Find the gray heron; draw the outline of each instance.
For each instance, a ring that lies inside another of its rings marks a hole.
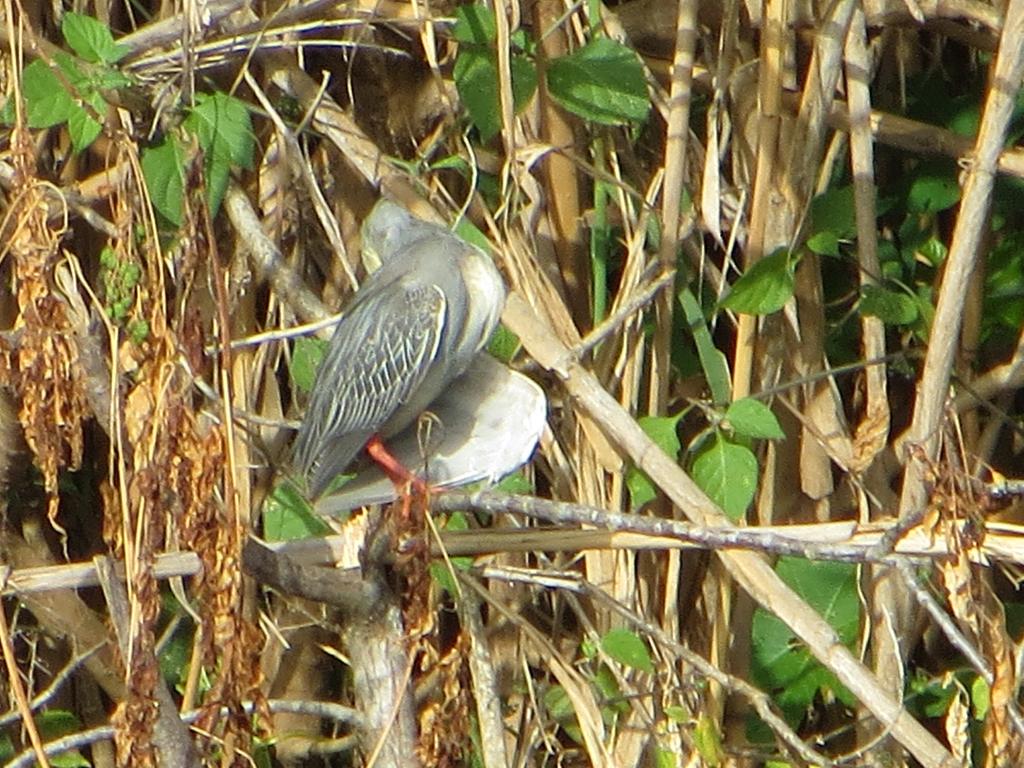
[[[385,441],[414,426],[421,416],[477,358],[497,325],[506,297],[505,284],[489,256],[443,227],[417,219],[396,203],[382,198],[364,222],[362,232],[364,254],[377,257],[381,265],[367,277],[339,321],[315,379],[307,408],[294,447],[294,463],[306,481],[309,498],[317,499],[371,441]]]

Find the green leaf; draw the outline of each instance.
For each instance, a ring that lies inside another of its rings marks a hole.
[[[794,274],[795,264],[787,250],[780,250],[759,260],[742,275],[733,285],[729,294],[720,302],[720,306],[745,314],[766,315],[780,310],[793,295],[795,284]]]
[[[276,764],[272,755],[271,750],[275,743],[275,739],[262,740],[258,738],[254,740],[254,747],[251,752],[254,768],[272,768]]]
[[[548,88],[553,98],[566,109],[584,118],[604,125],[619,125],[631,121],[640,122],[646,119],[651,106],[642,64],[634,50],[605,36],[591,40],[583,47],[566,56],[551,61],[546,72]]]
[[[180,226],[184,193],[183,154],[174,136],[166,136],[162,143],[143,151],[141,162],[142,168],[150,198],[156,211],[175,227]]]
[[[487,351],[494,357],[500,361],[505,363],[509,363],[521,346],[520,338],[503,324],[499,324],[491,338],[487,346]]]
[[[472,565],[473,557],[451,557],[446,560],[438,559],[431,562],[429,566],[431,577],[446,591],[451,595],[459,594],[456,579],[449,566],[459,570],[468,570]],[[447,531],[461,531],[470,529],[465,515],[459,511],[451,514],[443,528]]]
[[[73,89],[89,89],[91,85],[89,76],[82,68],[87,65],[81,60],[63,51],[59,51],[54,54],[53,59],[61,73]]]
[[[657,490],[653,483],[643,471],[631,466],[627,471],[626,478],[626,483],[630,498],[630,509],[635,512],[652,501],[657,497]]]
[[[462,178],[467,179],[471,178],[472,172],[472,168],[465,158],[460,157],[456,155],[449,155],[437,160],[429,163],[428,167],[430,171],[453,170],[457,171]]]
[[[731,427],[737,434],[756,439],[783,439],[785,435],[775,415],[768,407],[758,400],[749,397],[732,402],[725,413],[725,418]]]
[[[693,463],[692,476],[697,485],[717,504],[721,507],[729,519],[736,522],[743,518],[756,492],[758,470],[757,459],[747,447],[729,441],[722,434],[716,434],[711,443],[699,453]]]
[[[688,286],[684,286],[679,292],[678,299],[683,310],[686,322],[693,336],[702,368],[715,404],[721,405],[729,401],[732,386],[730,373],[725,355],[715,346],[700,306],[695,296]]]
[[[609,630],[601,639],[601,649],[610,657],[619,663],[646,673],[654,672],[654,666],[646,643],[634,633],[626,629],[620,629]]]
[[[10,737],[5,734],[0,734],[0,764],[7,765],[15,756],[15,749]]]
[[[82,723],[76,715],[69,711],[58,709],[49,709],[35,715],[35,720],[41,736],[46,741],[50,741],[79,732],[82,728]],[[89,768],[91,764],[81,754],[78,750],[71,750],[50,758],[50,764],[57,768]]]
[[[674,750],[672,749],[659,746],[655,746],[654,768],[678,768],[680,762]]]
[[[49,764],[55,768],[92,768],[92,763],[87,759],[77,750],[70,750],[49,758]]]
[[[926,335],[922,338],[926,338],[934,319],[935,310],[933,285],[927,284],[920,284],[916,284],[915,299],[919,317],[917,325]]]
[[[34,714],[36,726],[44,741],[56,740],[62,736],[67,736],[82,730],[82,722],[70,711],[53,709]],[[77,749],[50,757],[50,765],[60,768],[89,768],[90,764]],[[14,749],[9,739],[4,735],[0,735],[0,760],[4,766],[14,757]],[[37,765],[34,760],[31,765]]]
[[[62,21],[62,34],[69,45],[80,58],[92,63],[112,64],[124,57],[131,49],[127,46],[115,43],[110,29],[98,20],[89,16],[72,12],[66,12]]]
[[[606,725],[613,726],[618,716],[627,713],[631,707],[624,697],[619,682],[609,666],[605,664],[601,664],[591,680],[603,699],[601,708],[604,721]]]
[[[55,768],[92,768],[92,763],[87,759],[77,750],[71,750],[49,758],[49,764]]]
[[[461,100],[467,111],[471,120],[479,132],[482,141],[487,142],[501,131],[500,100],[498,92],[498,74],[497,65],[493,54],[489,49],[477,48],[460,49],[452,75]]]
[[[811,231],[815,234],[828,232],[836,239],[848,239],[855,236],[856,228],[854,190],[853,185],[837,188],[832,188],[812,200],[810,212],[811,216]]]
[[[912,213],[937,213],[955,205],[960,200],[960,189],[957,179],[957,168],[950,162],[939,161],[923,163],[915,170],[907,196],[907,210]]]
[[[583,637],[580,643],[579,648],[582,658],[589,660],[597,659],[599,652],[599,643],[595,643],[589,635]]]
[[[824,231],[810,236],[806,243],[809,250],[816,254],[836,257],[840,256],[839,243],[839,239],[833,231]]]
[[[669,705],[664,707],[663,712],[666,717],[671,721],[680,724],[689,722],[690,718],[689,711],[684,707],[677,705]]]
[[[659,417],[647,416],[639,418],[638,423],[647,435],[668,455],[674,459],[678,456],[681,446],[676,430],[677,424],[683,413],[670,417]],[[631,509],[635,511],[651,501],[657,496],[657,489],[645,473],[637,467],[631,466],[627,472],[626,481],[630,496]]]
[[[493,11],[481,4],[460,5],[456,10],[454,26],[452,32],[457,41],[464,44],[472,44],[486,47],[491,45],[495,42],[497,35],[496,24]]]
[[[854,701],[852,696],[838,681],[833,674],[821,665],[780,619],[762,608],[754,614],[752,629],[752,673],[756,682],[772,693],[791,721],[798,720],[815,699],[819,691],[829,691],[849,707]],[[860,605],[857,588],[857,571],[854,564],[812,561],[786,556],[778,562],[775,569],[779,576],[818,612],[836,631],[842,643],[849,646],[856,640],[859,626]]]
[[[264,538],[269,541],[281,541],[327,535],[331,529],[326,523],[314,514],[308,503],[294,485],[288,482],[277,485],[264,503],[263,512]]]
[[[718,723],[714,719],[702,714],[699,718],[693,732],[694,744],[702,759],[702,764],[714,768],[722,764],[725,754],[722,743],[722,738]]]
[[[134,82],[131,78],[116,70],[103,70],[97,73],[94,79],[96,88],[103,90],[114,90],[131,86]]]
[[[48,709],[36,714],[36,722],[40,735],[47,739],[53,739],[81,730],[82,724],[78,717],[72,712],[61,709]]]
[[[983,677],[979,676],[975,677],[971,685],[970,694],[974,719],[980,722],[984,720],[988,713],[991,705],[991,692],[989,686]]]
[[[668,456],[675,458],[682,447],[677,432],[677,426],[682,414],[681,413],[674,416],[661,417],[653,416],[645,416],[640,418],[638,422],[642,429]]]
[[[515,55],[510,58],[511,82],[514,112],[518,113],[531,99],[537,87],[537,71],[532,61],[523,55]]]
[[[558,685],[552,685],[545,693],[543,699],[548,715],[557,722],[563,722],[567,720],[575,718],[575,711],[571,701],[568,695],[562,686]]]
[[[501,120],[498,70],[495,51],[491,48],[468,46],[461,48],[452,73],[461,100],[484,142],[488,141],[501,131]],[[535,91],[537,78],[535,67],[527,58],[518,55],[511,58],[512,93],[514,110],[518,110],[529,101]]]
[[[857,567],[849,563],[822,561],[812,561],[797,557],[782,557],[776,565],[775,570],[782,580],[792,588],[836,630],[842,643],[850,646],[858,637],[860,614],[860,602],[857,583]]]
[[[987,334],[998,333],[1003,325],[1017,333],[1024,323],[1024,234],[1012,233],[998,240],[993,246],[987,261],[985,280],[983,317]]]
[[[25,103],[25,117],[29,128],[47,128],[67,122],[73,111],[78,108],[55,73],[40,59],[29,64],[22,72],[22,90]]]
[[[161,675],[168,684],[175,689],[186,679],[193,648],[193,632],[187,631],[188,625],[186,624],[173,633],[169,641],[162,643],[158,659]]]
[[[342,489],[349,481],[356,476],[353,474],[339,474],[332,478],[328,484],[322,495],[326,497],[336,493]],[[341,513],[340,515],[344,520],[347,516],[347,513]]]
[[[467,217],[463,216],[456,223],[453,230],[459,237],[468,243],[477,247],[485,253],[490,253],[492,250],[492,246],[485,233],[481,230]]]
[[[73,149],[76,153],[80,153],[89,147],[102,131],[102,124],[92,117],[89,111],[76,104],[72,110],[68,120],[68,127]],[[107,106],[105,101],[99,93],[92,93],[88,98],[89,105],[98,116],[104,116]]]
[[[836,257],[840,256],[839,244],[856,237],[856,218],[855,191],[852,185],[829,189],[812,200],[810,210],[810,234],[806,243],[807,248],[816,254]],[[875,204],[875,215],[881,216],[893,207],[896,198],[878,198]]]
[[[536,490],[534,484],[526,475],[527,474],[521,469],[507,476],[500,481],[494,486],[494,490],[500,493],[526,495],[527,494],[533,494]]]
[[[950,704],[958,692],[958,685],[955,678],[948,678],[936,679],[931,677],[923,670],[917,669],[907,683],[907,690],[909,695],[905,697],[908,702],[912,702],[916,711],[929,718],[944,716],[948,712]]]
[[[919,314],[917,301],[913,297],[901,292],[894,291],[875,285],[867,285],[862,288],[860,307],[861,314],[877,317],[889,325],[907,325],[917,320]]]
[[[501,113],[497,56],[494,46],[497,35],[493,11],[479,3],[457,7],[453,34],[461,44],[455,64],[453,78],[461,100],[484,142],[490,141],[501,129]],[[537,79],[536,69],[530,59],[520,54],[513,54],[510,61],[513,108],[517,111],[529,101],[536,89]]]
[[[574,706],[570,697],[563,687],[559,685],[554,685],[545,692],[543,699],[544,706],[550,718],[560,725],[569,737],[579,744],[584,743],[582,732],[578,724]]]
[[[927,260],[931,266],[937,268],[944,262],[948,254],[948,249],[942,241],[935,237],[929,237],[916,251]]]
[[[315,381],[316,372],[329,346],[329,342],[311,337],[299,337],[294,341],[289,371],[292,382],[300,392],[309,395]]]
[[[184,122],[184,128],[197,136],[200,146],[204,153],[208,201],[211,215],[216,214],[228,184],[231,167],[250,168],[252,164],[254,137],[248,109],[244,102],[221,92],[210,94],[197,94],[196,105]]]
[[[244,102],[222,92],[217,92],[210,94],[198,94],[196,107],[190,112],[191,123],[187,119],[186,124],[194,127],[204,152],[223,156],[225,162],[246,169],[251,168],[254,148],[254,137],[248,108]]]

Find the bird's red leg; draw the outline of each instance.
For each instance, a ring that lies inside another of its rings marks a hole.
[[[428,495],[430,490],[426,483],[414,474],[389,452],[378,435],[374,435],[368,442],[365,447],[367,453],[382,469],[400,491],[400,495],[404,497],[404,516],[408,518],[409,510],[405,507],[409,504],[408,488],[424,496]]]

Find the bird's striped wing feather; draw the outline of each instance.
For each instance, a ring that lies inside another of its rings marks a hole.
[[[311,399],[295,447],[297,465],[307,476],[314,495],[347,466],[369,438],[378,431],[419,386],[436,356],[445,318],[445,297],[436,285],[420,283],[408,284],[399,281],[363,296],[341,320],[319,370]]]

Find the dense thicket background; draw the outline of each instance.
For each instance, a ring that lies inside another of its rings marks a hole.
[[[361,0],[249,5],[240,2],[47,4],[9,0],[2,5],[1,316],[3,493],[0,760],[32,764],[47,742],[78,737],[52,764],[467,765],[1018,765],[1024,736],[1017,692],[1022,617],[1015,475],[1023,475],[1020,386],[1024,379],[1024,156],[1020,151],[1024,1],[724,2],[503,0],[492,5]],[[493,353],[537,380],[549,395],[549,426],[534,460],[502,490],[693,525],[644,530],[641,521],[608,517],[565,509],[448,513],[431,504],[437,526],[489,530],[442,538],[463,557],[426,566],[433,535],[374,522],[341,535],[378,542],[359,570],[302,570],[290,581],[241,562],[247,535],[296,539],[325,533],[296,494],[279,485],[320,346],[285,332],[338,310],[362,278],[358,226],[380,193],[446,223],[492,251],[513,292]],[[396,537],[424,538],[396,557]]]

